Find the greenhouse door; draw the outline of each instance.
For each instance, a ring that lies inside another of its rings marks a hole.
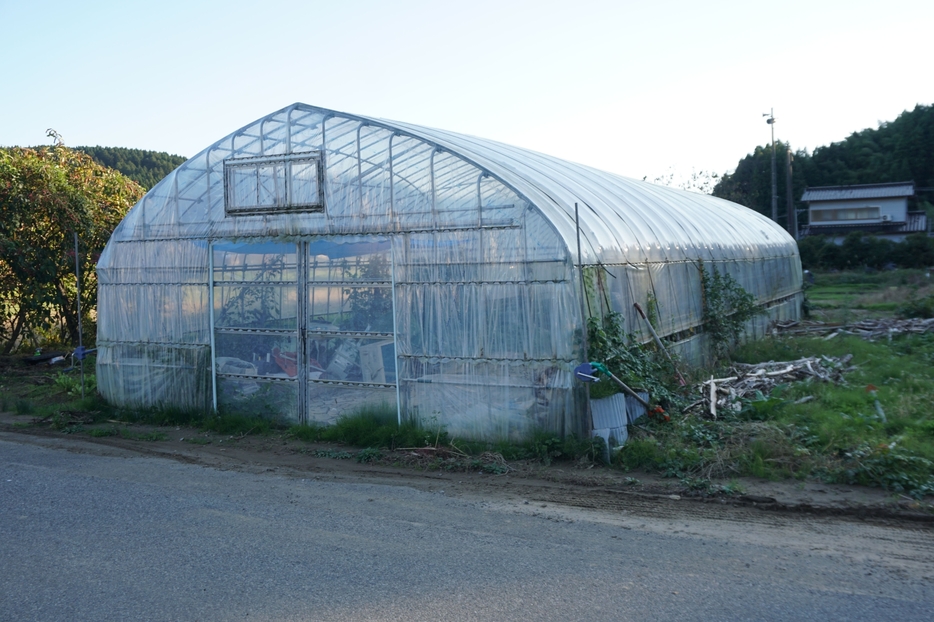
[[[297,243],[261,242],[215,242],[212,246],[212,321],[215,406],[229,413],[266,416],[293,422],[333,423],[338,417],[368,409],[396,417],[398,403],[393,311],[392,260],[389,239],[368,236],[319,240]]]

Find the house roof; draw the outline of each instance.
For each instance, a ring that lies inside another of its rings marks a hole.
[[[913,181],[872,184],[830,186],[807,188],[800,200],[809,202],[851,200],[879,198],[888,198],[909,197],[914,195],[915,189]]]

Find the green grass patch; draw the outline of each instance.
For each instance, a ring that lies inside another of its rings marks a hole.
[[[820,338],[765,339],[745,344],[734,355],[738,362],[785,361],[811,356],[841,356],[852,353],[854,369],[846,375],[846,386],[812,381],[780,385],[771,394],[744,401],[739,412],[721,412],[717,421],[694,417],[675,417],[669,422],[653,419],[640,424],[650,433],[638,432],[615,457],[623,468],[654,470],[670,476],[712,479],[744,475],[772,479],[816,477],[830,482],[875,485],[917,496],[934,492],[934,360],[934,334],[899,336],[890,341],[869,342],[853,336],[842,336],[826,341]]]
[[[391,450],[407,447],[420,447],[442,445],[447,445],[450,439],[445,431],[437,426],[433,429],[420,427],[412,422],[398,423],[395,407],[367,407],[353,414],[342,417],[334,424],[329,426],[317,425],[294,425],[288,429],[288,434],[294,438],[308,442],[334,442],[363,448],[387,448]]]
[[[97,438],[114,436],[118,436],[120,433],[118,429],[114,427],[110,427],[108,428],[97,428],[89,430],[88,433],[91,436]]]
[[[235,436],[262,435],[270,433],[275,428],[275,423],[266,418],[242,415],[220,414],[222,415],[204,418],[198,427],[203,430],[214,432],[218,434]]]
[[[539,433],[522,443],[504,441],[496,442],[461,440],[452,440],[442,426],[432,423],[420,426],[412,422],[398,423],[395,408],[371,408],[341,418],[332,426],[308,425],[294,425],[288,429],[288,436],[306,442],[331,442],[364,448],[357,456],[358,461],[369,462],[376,460],[375,453],[382,449],[391,451],[405,448],[448,447],[468,456],[481,456],[485,454],[499,454],[506,460],[536,460],[546,464],[563,460],[586,460],[599,463],[603,460],[604,448],[603,439],[581,439],[573,435],[562,439],[553,434]],[[491,472],[501,467],[484,463],[476,469]],[[335,457],[323,454],[319,451],[315,455],[319,457]]]
[[[125,410],[114,411],[111,418],[129,422],[157,426],[189,427],[222,435],[235,436],[260,435],[268,434],[275,430],[285,428],[281,424],[268,418],[221,412],[215,415],[209,415],[202,412],[169,407],[133,411]]]
[[[934,284],[923,270],[895,270],[866,273],[857,271],[830,273],[815,273],[815,282],[806,289],[809,308],[813,313],[815,319],[832,322],[848,322],[867,317],[934,317]]]

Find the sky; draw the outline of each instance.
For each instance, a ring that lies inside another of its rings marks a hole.
[[[903,111],[934,103],[930,33],[934,24],[934,1],[787,0],[782,2],[577,0],[368,1],[360,0],[86,1],[0,0],[0,146],[50,144],[46,128],[54,128],[69,146],[98,145],[158,150],[189,157],[252,121],[295,102],[466,133],[527,148],[630,177],[687,179],[693,172],[729,173],[743,156],[770,141],[770,128],[762,115],[774,109],[776,139],[808,151],[896,117]]]

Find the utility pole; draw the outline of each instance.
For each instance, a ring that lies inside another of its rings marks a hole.
[[[773,222],[778,222],[777,184],[774,128],[776,120],[774,116],[774,108],[772,108],[769,113],[763,113],[763,117],[768,117],[767,122],[771,127],[771,215]]]
[[[797,215],[794,206],[792,170],[792,166],[793,156],[790,147],[786,151],[786,196],[787,222],[789,232],[796,241],[798,240]]]

